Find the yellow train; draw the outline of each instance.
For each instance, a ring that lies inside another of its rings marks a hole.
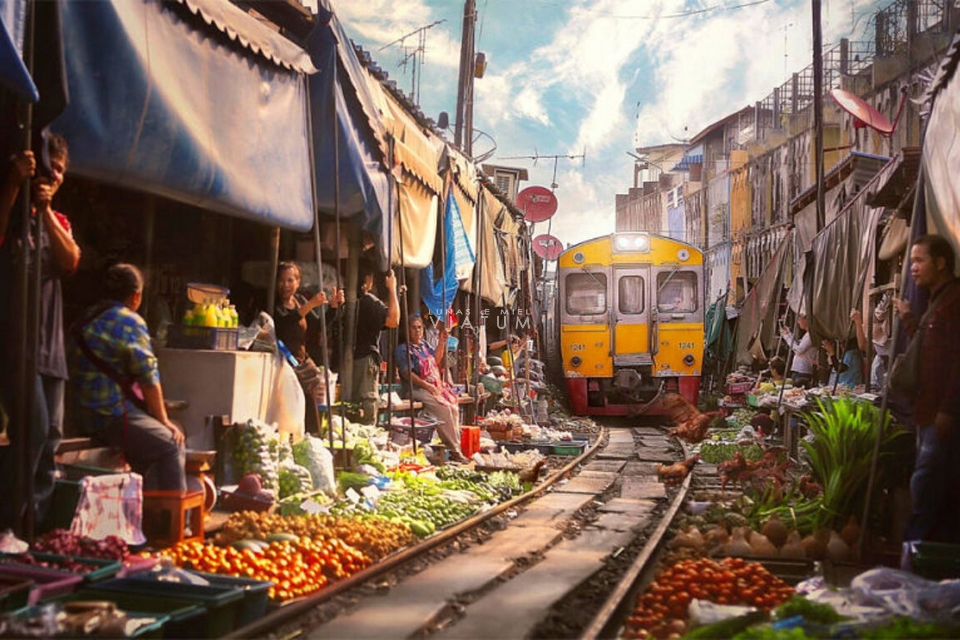
[[[659,400],[668,392],[678,393],[695,405],[698,396],[703,358],[704,327],[703,266],[702,252],[691,245],[666,237],[638,232],[619,232],[580,243],[565,250],[558,259],[556,305],[552,312],[568,397],[572,411],[579,415],[628,415],[664,413]]]

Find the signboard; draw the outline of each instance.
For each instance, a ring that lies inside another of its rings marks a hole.
[[[532,186],[524,189],[518,194],[516,203],[518,208],[524,212],[524,220],[533,223],[545,221],[552,217],[556,211],[558,204],[556,196],[547,188],[539,186]]]
[[[537,236],[533,240],[533,250],[537,255],[546,260],[556,260],[562,252],[564,248],[560,240],[554,236],[547,234],[542,234]]]

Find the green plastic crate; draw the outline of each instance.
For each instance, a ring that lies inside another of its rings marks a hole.
[[[169,616],[161,613],[153,612],[140,612],[124,611],[129,618],[154,618],[153,622],[142,626],[135,630],[132,634],[124,637],[133,638],[163,638],[163,628],[169,620]],[[18,622],[27,622],[32,618],[38,618],[44,614],[45,610],[43,606],[29,606],[10,613],[8,620],[15,629]],[[36,628],[35,623],[30,623],[29,628]]]
[[[248,578],[186,570],[187,572],[206,580],[213,586],[226,587],[240,589],[243,594],[243,602],[240,608],[240,612],[235,622],[235,628],[239,628],[255,622],[266,614],[269,601],[269,588],[273,586],[272,582]],[[134,576],[138,579],[157,581],[158,576],[157,572],[145,572]]]
[[[553,455],[570,456],[579,456],[584,450],[586,443],[581,441],[572,441],[568,442],[565,442],[561,444],[553,444]]]
[[[244,595],[240,588],[216,585],[202,586],[163,581],[155,581],[134,577],[130,578],[117,578],[89,585],[88,590],[102,592],[105,598],[112,598],[113,594],[132,594],[163,599],[174,599],[183,602],[192,602],[204,607],[205,615],[203,620],[193,626],[200,628],[202,637],[219,637],[225,635],[234,629],[239,618]],[[145,610],[138,607],[132,606],[133,610]]]
[[[0,612],[7,612],[17,610],[27,606],[30,592],[34,585],[34,580],[17,576],[8,576],[0,575]]]
[[[911,557],[912,569],[916,574],[928,579],[934,580],[953,579],[960,578],[960,545],[928,542],[919,542],[911,544]]]
[[[162,615],[166,619],[162,629],[161,637],[172,638],[214,637],[206,635],[208,614],[206,608],[201,604],[180,598],[166,597],[159,594],[152,595],[101,590],[86,586],[59,601],[64,602],[88,600],[114,602],[119,609],[130,612]]]

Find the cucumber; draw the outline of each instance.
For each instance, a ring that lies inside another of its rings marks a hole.
[[[280,532],[270,534],[266,538],[267,543],[277,542],[298,542],[300,538],[296,535],[292,533]]]
[[[263,553],[264,548],[257,544],[259,541],[248,539],[241,540],[233,541],[232,545],[235,549],[243,551],[244,550],[248,550],[256,554]]]

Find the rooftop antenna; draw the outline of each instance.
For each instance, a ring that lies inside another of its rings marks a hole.
[[[787,77],[788,73],[788,36],[787,32],[790,27],[794,26],[793,21],[784,25],[781,29],[784,33],[784,52],[783,56],[784,60],[784,77]]]
[[[585,165],[585,147],[581,154],[539,154],[536,150],[533,156],[520,156],[504,157],[500,159],[506,160],[527,159],[533,160],[535,166],[540,159],[551,159],[554,161],[552,182],[551,183],[551,191],[555,191],[558,187],[557,178],[557,169],[559,159],[581,159],[582,165]]]
[[[381,51],[395,44],[399,44],[403,48],[404,54],[398,65],[403,68],[405,74],[408,63],[411,65],[411,87],[410,96],[413,103],[419,106],[420,90],[420,81],[423,72],[419,70],[423,66],[426,44],[426,31],[446,21],[442,19],[419,28],[381,47],[377,51]],[[418,44],[410,50],[405,43],[406,39],[415,35],[418,39]]]

